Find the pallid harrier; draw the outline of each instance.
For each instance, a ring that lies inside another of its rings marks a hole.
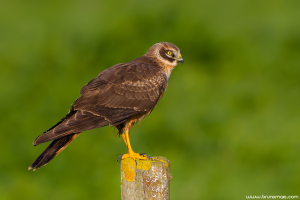
[[[162,42],[154,45],[148,50],[146,54],[132,61],[115,65],[101,72],[98,76],[83,87],[80,92],[81,96],[74,102],[67,115],[59,122],[41,135],[37,137],[33,143],[35,146],[41,143],[53,141],[32,164],[27,168],[36,170],[45,165],[49,162],[72,142],[81,132],[105,126],[115,126],[119,131],[119,135],[121,135],[128,149],[128,154],[122,154],[121,159],[129,158],[138,159],[147,159],[147,156],[133,152],[130,144],[129,135],[131,126],[148,115],[155,107],[163,95],[167,87],[169,78],[172,71],[179,62],[183,63],[183,59],[180,52],[179,48],[170,43]]]

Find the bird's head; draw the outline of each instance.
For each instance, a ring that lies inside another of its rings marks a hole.
[[[183,60],[182,56],[178,47],[171,43],[165,42],[159,42],[161,43],[154,44],[148,51],[145,55],[153,58],[153,57],[157,59],[160,63],[173,68],[180,62],[183,64]]]

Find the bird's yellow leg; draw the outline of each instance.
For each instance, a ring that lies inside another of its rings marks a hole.
[[[123,137],[124,142],[126,145],[127,147],[127,142],[126,137],[124,133],[121,133],[122,139]]]
[[[142,159],[147,160],[147,156],[143,155],[141,155],[138,153],[136,153],[132,150],[129,138],[129,134],[128,131],[124,131],[126,132],[121,134],[124,141],[128,149],[128,154],[123,154],[122,159],[129,158],[131,158],[135,160],[138,159]]]

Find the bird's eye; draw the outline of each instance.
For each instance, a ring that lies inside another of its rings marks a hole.
[[[167,55],[171,55],[170,56],[174,53],[171,51],[167,51]]]

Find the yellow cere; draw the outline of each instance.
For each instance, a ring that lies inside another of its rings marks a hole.
[[[179,54],[179,58],[182,58],[182,56],[180,52]]]

